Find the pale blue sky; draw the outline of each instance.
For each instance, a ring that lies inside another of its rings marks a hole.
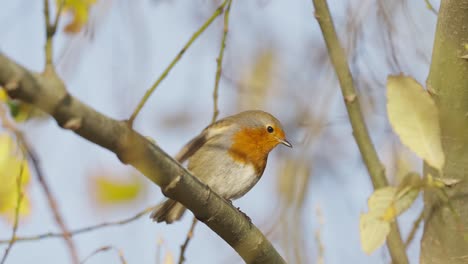
[[[334,163],[322,163],[318,157],[312,165],[314,169],[303,220],[307,225],[303,231],[309,255],[315,261],[317,249],[314,233],[320,227],[327,264],[356,263],[389,263],[385,247],[368,257],[359,247],[358,215],[367,209],[366,201],[372,190],[367,173],[359,157],[334,76],[327,65],[313,65],[310,61],[316,56],[313,47],[323,47],[323,40],[314,17],[311,1],[260,0],[254,1],[240,0],[233,3],[230,30],[226,53],[225,68],[227,77],[238,78],[243,67],[251,62],[260,48],[275,48],[282,68],[279,73],[280,96],[262,108],[273,113],[281,120],[289,120],[297,114],[293,106],[297,99],[293,94],[301,93],[301,100],[310,101],[310,110],[319,107],[315,99],[320,98],[326,88],[336,89],[328,116],[328,122],[337,123],[324,131],[323,140],[329,140],[327,133],[334,135],[333,148],[340,150]],[[59,69],[71,93],[96,109],[114,118],[121,119],[128,117],[140,98],[192,34],[214,10],[213,0],[142,1],[103,0],[93,12],[96,17],[93,40],[58,36],[56,43],[56,60],[66,45],[76,52],[60,60]],[[163,199],[159,188],[148,181],[148,197],[124,210],[97,213],[92,207],[86,177],[95,168],[111,168],[117,171],[129,171],[128,167],[121,165],[115,155],[67,131],[60,129],[52,119],[44,122],[31,122],[21,126],[34,146],[67,224],[72,229],[112,219],[124,218]],[[150,99],[136,122],[136,130],[155,139],[171,155],[209,123],[212,111],[212,91],[222,23],[220,18],[193,45]],[[164,249],[172,251],[176,257],[192,220],[188,213],[182,222],[173,225],[155,224],[146,217],[125,226],[108,228],[75,237],[81,258],[103,245],[112,245],[122,249],[129,263],[155,263],[156,241],[161,236],[165,242]],[[0,11],[0,50],[28,68],[38,71],[42,70],[44,37],[42,1],[3,1]],[[396,41],[397,53],[405,63],[401,69],[423,82],[428,72],[427,66],[411,48],[416,38],[423,53],[430,56],[436,17],[424,8],[424,2],[409,4],[417,28],[423,34],[415,36],[400,22]],[[235,203],[258,225],[267,222],[276,205],[272,200],[276,190],[275,170],[279,151],[282,157],[298,155],[299,147],[292,149],[278,149],[273,152],[263,178],[253,190]],[[232,249],[203,224],[199,224],[186,255],[189,263],[241,263],[240,259]],[[14,247],[6,263],[69,263],[69,255],[62,239],[48,239],[40,242],[17,243]],[[37,182],[32,182],[33,215],[19,228],[19,235],[36,234],[57,229]],[[357,65],[369,63],[359,75],[373,71],[381,83],[392,70],[381,66],[384,48],[380,42],[367,41],[363,46]],[[372,127],[371,133],[382,158],[388,159],[389,143],[397,139],[388,136],[384,111],[378,111],[367,116]],[[220,103],[221,117],[236,112],[236,86],[224,76],[220,88]],[[193,120],[185,129],[163,127],[164,117],[189,109]],[[339,33],[346,33],[344,22],[347,1],[331,1],[332,13],[337,20]],[[420,200],[414,209],[403,215],[400,222],[405,236],[421,207]],[[107,252],[91,258],[87,263],[118,263],[117,255]],[[328,146],[324,144],[309,149],[325,160]],[[413,264],[417,262],[419,247],[416,242],[408,252]],[[0,238],[10,237],[10,226],[0,221]],[[300,145],[300,135],[305,131],[286,131],[292,135],[293,146]],[[363,18],[367,35],[380,29],[376,26]],[[314,211],[318,205],[322,209],[324,222],[321,227]],[[383,87],[373,87],[372,91],[383,97]],[[363,10],[374,1],[361,1]],[[0,254],[6,246],[0,244]],[[384,110],[383,103],[377,110]]]

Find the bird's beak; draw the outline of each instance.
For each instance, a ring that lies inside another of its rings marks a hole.
[[[293,147],[291,143],[286,139],[278,139],[280,143],[286,146],[291,148]]]

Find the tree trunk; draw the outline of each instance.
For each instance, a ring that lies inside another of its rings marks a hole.
[[[450,203],[444,202],[437,190],[425,190],[425,201],[426,219],[423,237],[421,243],[421,252],[420,263],[427,264],[468,263],[468,60],[460,57],[468,52],[468,0],[442,0],[438,18],[430,72],[427,82],[427,87],[432,94],[440,110],[440,122],[442,134],[442,142],[446,158],[445,166],[440,177],[455,179],[461,179],[462,181],[447,191]],[[425,173],[437,174],[432,170],[425,166]],[[452,205],[456,215],[452,211],[449,205]]]

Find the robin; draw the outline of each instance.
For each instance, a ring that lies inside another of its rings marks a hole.
[[[208,126],[196,137],[187,143],[175,157],[181,164],[188,159],[188,170],[201,181],[206,184],[215,192],[228,201],[242,197],[256,184],[261,177],[265,169],[269,152],[279,144],[292,147],[286,138],[281,124],[275,117],[266,112],[258,110],[251,110],[224,118]],[[150,216],[156,222],[165,222],[169,224],[181,218],[186,209],[183,205],[174,200],[168,199],[157,207]]]

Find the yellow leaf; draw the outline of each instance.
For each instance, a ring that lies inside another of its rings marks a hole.
[[[409,208],[417,197],[424,184],[417,173],[411,173],[407,174],[398,188],[394,187],[386,187],[376,190],[370,197],[368,201],[369,213],[376,216],[378,219],[389,222],[394,221],[397,216],[401,214]]]
[[[361,214],[360,218],[360,222],[359,226],[360,232],[361,247],[366,254],[370,254],[378,248],[383,245],[390,230],[390,222],[382,221],[377,215],[370,213],[365,214]]]
[[[408,187],[403,189],[399,192],[398,192],[392,207],[393,207],[395,211],[395,216],[392,218],[394,218],[399,215],[400,215],[408,209],[414,202],[418,196],[421,189],[421,186],[412,187],[410,186]]]
[[[379,217],[379,219],[384,220],[382,221],[390,222],[394,220],[398,214],[397,213],[396,207],[392,204],[385,210],[384,214]]]
[[[401,194],[402,193],[402,189],[409,187],[414,188],[421,188],[424,184],[424,183],[419,174],[415,172],[408,172],[403,178],[398,187],[397,193]]]
[[[72,21],[65,26],[65,32],[71,33],[75,33],[79,32],[82,28],[88,21],[89,15],[89,11],[92,5],[96,3],[97,0],[66,0],[63,7],[63,11],[71,13],[73,17]],[[60,5],[62,0],[56,0],[57,6]]]
[[[0,184],[0,192],[7,189],[10,189],[12,184],[16,186],[17,178],[22,168],[22,174],[21,178],[22,180],[21,185],[25,186],[29,183],[30,179],[30,173],[29,166],[27,161],[21,157],[19,157],[19,148],[13,140],[10,135],[4,133],[0,135],[0,182],[3,184]]]
[[[10,222],[14,222],[17,207],[18,199],[18,193],[16,191],[6,195],[2,194],[0,197],[0,215],[6,218]],[[20,218],[23,216],[28,216],[31,212],[31,205],[29,197],[23,191],[23,196],[21,200],[21,204],[20,205],[18,214]]]
[[[17,207],[18,199],[18,177],[21,177],[20,190],[25,196],[26,188],[30,180],[30,173],[29,166],[26,160],[19,156],[19,151],[18,147],[11,137],[11,136],[5,133],[0,135],[0,211],[0,216],[3,216],[12,222]],[[21,216],[30,214],[30,203],[28,197],[24,196],[21,202],[19,214]]]
[[[368,202],[369,212],[380,217],[384,215],[392,204],[394,200],[394,198],[396,194],[396,188],[394,187],[385,187],[383,188],[377,189],[369,198]]]
[[[126,180],[116,179],[112,177],[108,176],[96,176],[92,178],[92,182],[95,192],[97,200],[100,204],[105,205],[121,203],[128,202],[132,201],[139,197],[144,187],[142,182],[134,175]]]
[[[0,88],[0,102],[6,102],[8,98],[8,96],[5,91],[6,90],[2,89],[1,85]]]
[[[431,97],[423,88],[420,84],[410,77],[401,75],[397,76],[389,76],[387,83],[387,110],[390,122],[394,130],[399,136],[403,144],[407,146],[430,165],[440,170],[444,166],[445,159],[441,143],[439,120],[437,107]]]
[[[415,166],[414,165],[411,161],[410,152],[407,148],[403,147],[402,149],[401,147],[394,153],[395,165],[394,163],[395,171],[394,170],[395,178],[395,182],[398,184],[403,181],[406,175],[413,170]]]

